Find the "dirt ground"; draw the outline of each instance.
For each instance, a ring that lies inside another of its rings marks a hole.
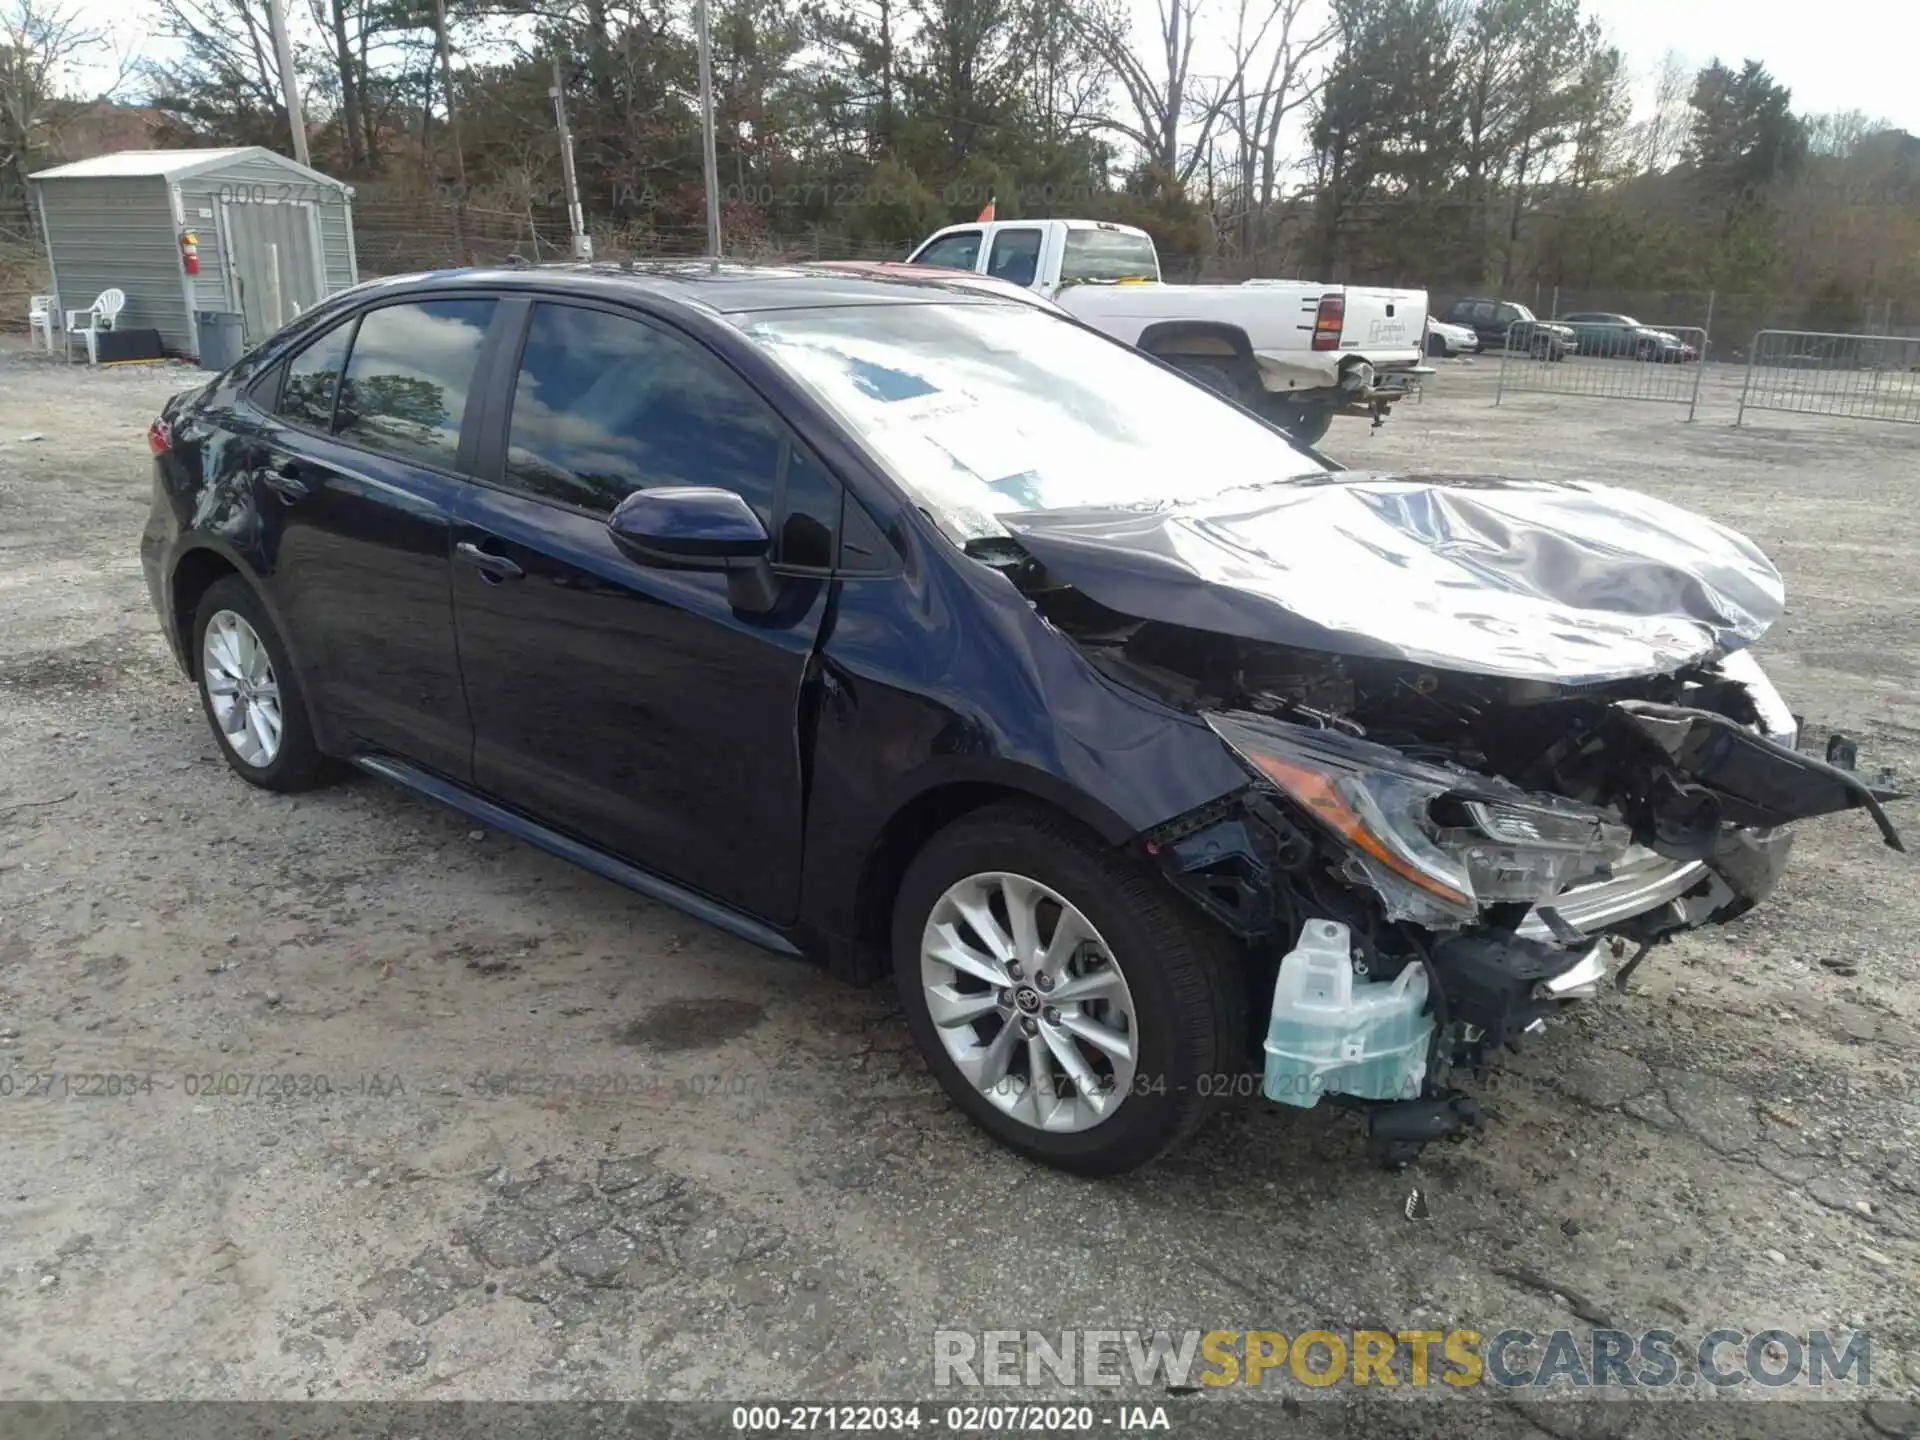
[[[0,1398],[893,1398],[932,1394],[932,1331],[1112,1326],[1303,1329],[1585,1326],[1872,1331],[1872,1390],[1820,1408],[1831,1434],[1899,1433],[1920,1390],[1920,1172],[1916,1171],[1920,886],[1859,814],[1805,826],[1784,888],[1754,917],[1657,952],[1630,993],[1594,1000],[1487,1082],[1491,1129],[1398,1175],[1369,1167],[1350,1119],[1249,1103],[1222,1116],[1179,1156],[1124,1182],[1084,1183],[1023,1164],[974,1132],[929,1081],[890,999],[773,957],[369,778],[294,799],[250,790],[221,765],[191,689],[170,663],[141,579],[136,544],[150,495],[143,429],[165,395],[200,378],[186,367],[66,370],[14,347],[0,365]],[[1759,652],[1798,711],[1860,737],[1863,757],[1920,777],[1920,428],[1761,416],[1736,431],[1726,376],[1713,377],[1697,424],[1676,407],[1492,394],[1497,361],[1452,362],[1381,431],[1338,421],[1325,448],[1350,466],[1605,478],[1694,507],[1755,536],[1787,575],[1790,609]],[[1539,1433],[1569,1434],[1565,1405],[1524,1410]],[[1266,1399],[1319,1394],[1269,1376]],[[1417,1184],[1431,1216],[1406,1217]]]

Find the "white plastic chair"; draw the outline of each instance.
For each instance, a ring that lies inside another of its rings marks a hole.
[[[83,338],[87,351],[89,364],[97,364],[97,337],[100,332],[113,330],[126,299],[124,292],[116,287],[100,292],[91,306],[83,310],[66,311],[67,359],[71,363],[73,342]]]
[[[39,343],[39,337],[44,337],[44,348],[50,353],[53,347],[55,297],[46,294],[38,294],[30,296],[29,315],[29,337]]]

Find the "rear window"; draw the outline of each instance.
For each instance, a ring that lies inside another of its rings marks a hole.
[[[1067,232],[1061,269],[1062,281],[1090,280],[1159,279],[1156,253],[1149,237],[1118,231],[1074,228]]]

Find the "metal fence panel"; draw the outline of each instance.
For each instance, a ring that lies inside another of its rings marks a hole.
[[[1851,418],[1920,423],[1920,337],[1773,330],[1756,332],[1749,354],[1736,426],[1749,408]]]
[[[1696,412],[1708,334],[1703,327],[1635,325],[1572,321],[1519,321],[1507,328],[1495,404],[1507,392],[1531,392],[1685,404],[1691,421]]]

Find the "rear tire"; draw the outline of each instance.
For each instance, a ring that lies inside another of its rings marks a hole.
[[[1279,401],[1272,406],[1267,417],[1301,444],[1311,446],[1316,444],[1328,433],[1335,415],[1333,406],[1326,404]]]
[[[1223,358],[1176,356],[1160,357],[1187,376],[1223,397],[1245,404],[1246,387],[1233,361]]]
[[[994,1139],[1028,1159],[1083,1175],[1117,1175],[1147,1163],[1190,1136],[1214,1108],[1214,1097],[1239,1087],[1218,1077],[1239,1075],[1246,1062],[1244,970],[1228,936],[1192,910],[1142,861],[1108,847],[1068,818],[1030,802],[1012,801],[974,812],[934,836],[909,865],[896,899],[892,935],[896,980],[909,1027],[930,1068],[955,1104]],[[992,980],[942,961],[959,943],[969,965],[985,964]],[[1040,1049],[1048,1081],[1034,1088],[1029,1040]],[[1025,926],[1012,916],[1015,904],[1043,891]],[[1053,940],[1093,933],[1064,951],[1078,971],[1069,971]],[[1131,1056],[1115,1056],[1109,1045],[1124,1035]],[[980,916],[992,935],[958,914],[963,907]],[[1019,970],[991,957],[1009,951]]]
[[[197,606],[191,635],[197,685],[210,728],[229,766],[251,785],[279,792],[305,791],[334,779],[335,769],[315,744],[303,696],[284,643],[260,599],[239,575],[226,575],[208,588]]]

